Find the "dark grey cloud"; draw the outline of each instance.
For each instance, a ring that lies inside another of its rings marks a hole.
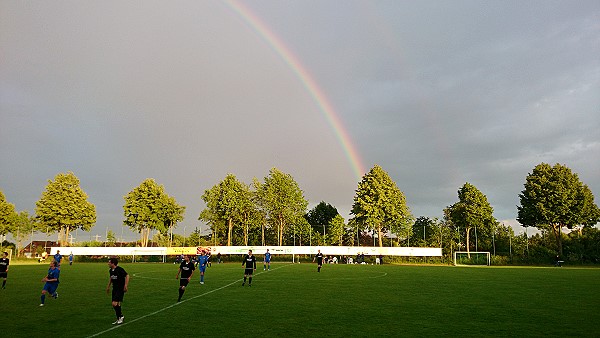
[[[358,179],[335,134],[309,93],[286,63],[234,9],[235,3],[152,2],[134,3],[107,1],[94,3],[3,1],[0,5],[0,188],[19,209],[32,211],[47,182],[60,172],[74,171],[98,211],[97,234],[107,227],[118,233],[121,224],[123,196],[149,176],[154,178],[188,210],[180,231],[200,226],[201,194],[231,172],[247,183],[267,175],[270,168],[277,167],[295,177],[313,206],[323,200],[336,206],[347,220]],[[415,215],[440,216],[443,208],[457,201],[457,191],[467,180],[487,195],[499,219],[514,223],[519,194],[527,174],[540,162],[567,164],[596,193],[600,192],[600,136],[600,6],[597,1],[480,2],[476,1],[376,2],[352,1],[252,1],[243,3],[287,46],[313,77],[332,104],[368,169],[375,164],[381,165],[399,185]]]

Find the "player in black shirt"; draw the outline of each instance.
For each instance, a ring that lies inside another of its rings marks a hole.
[[[127,292],[129,280],[129,276],[123,268],[118,266],[118,258],[110,258],[108,262],[109,270],[109,281],[106,290],[107,294],[109,292],[111,284],[113,285],[112,294],[112,305],[115,311],[117,320],[111,324],[122,324],[124,317],[121,310],[121,304],[123,300],[125,292]]]
[[[314,262],[316,258],[317,261],[318,267],[318,272],[320,272],[322,266],[323,258],[323,254],[322,254],[319,249],[317,255],[313,258],[313,262]]]
[[[244,286],[247,278],[248,276],[248,286],[251,286],[252,280],[253,271],[256,270],[256,257],[252,255],[252,250],[249,250],[248,254],[244,257],[242,264],[242,266],[245,266],[244,279],[242,285],[243,286]]]
[[[185,291],[185,289],[191,279],[195,269],[195,265],[194,262],[191,262],[189,256],[185,254],[184,259],[181,263],[176,276],[176,279],[179,279],[180,273],[181,275],[178,302],[180,301]]]
[[[0,260],[0,278],[3,278],[2,289],[6,289],[5,288],[9,266],[8,252],[3,252],[3,256]]]

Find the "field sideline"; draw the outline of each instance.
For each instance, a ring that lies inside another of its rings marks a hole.
[[[121,262],[121,266],[132,276],[123,305],[125,324],[114,327],[114,313],[105,290],[108,280],[108,266],[104,263],[88,263],[62,264],[58,300],[46,298],[46,307],[39,308],[41,281],[49,265],[11,265],[6,290],[0,290],[0,308],[2,315],[0,335],[15,337],[131,337],[135,336],[170,337],[192,334],[212,337],[293,336],[449,336],[597,336],[600,331],[598,283],[600,279],[600,269],[505,267],[473,267],[374,265],[325,265],[319,274],[315,264],[272,263],[271,271],[263,272],[261,263],[251,287],[241,287],[243,268],[238,264],[213,264],[206,272],[204,285],[199,285],[199,274],[195,275],[181,302],[176,303],[178,282],[175,278],[178,266],[173,264]]]

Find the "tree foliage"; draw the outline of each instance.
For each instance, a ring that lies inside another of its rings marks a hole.
[[[313,231],[320,233],[323,232],[323,235],[326,236],[327,230],[330,223],[339,213],[335,207],[328,203],[322,201],[306,213],[304,217],[308,222],[311,226]]]
[[[84,231],[88,231],[95,225],[96,219],[96,210],[95,205],[89,202],[87,194],[81,189],[79,179],[71,172],[65,173],[60,173],[55,177],[54,181],[49,180],[45,190],[42,194],[41,198],[36,203],[36,219],[39,223],[41,227],[47,227],[50,232],[58,232],[60,245],[65,245],[70,232],[80,228]]]
[[[232,241],[233,229],[236,224],[248,226],[252,210],[251,193],[247,185],[237,180],[236,176],[232,174],[228,174],[223,180],[211,188],[205,191],[202,198],[207,207],[201,213],[199,219],[203,220],[211,225],[211,227],[220,225],[224,222],[227,228],[227,246],[232,245]],[[247,241],[247,227],[244,227],[246,236]]]
[[[338,211],[335,207],[328,203],[322,201],[310,210],[308,212],[305,216],[306,220],[314,227],[317,226],[328,225],[335,216],[339,215]]]
[[[467,182],[459,189],[458,194],[459,201],[449,207],[449,215],[455,225],[465,230],[466,244],[466,251],[470,252],[470,231],[475,228],[483,231],[491,229],[497,222],[493,215],[493,209],[489,203],[486,196],[482,193],[473,185]]]
[[[283,245],[284,233],[289,231],[289,227],[297,221],[297,218],[304,216],[308,203],[304,197],[302,191],[297,183],[290,174],[283,173],[276,168],[272,168],[268,176],[264,178],[264,183],[260,185],[260,194],[264,209],[268,222],[276,228],[278,245]]]
[[[22,211],[17,214],[15,225],[11,232],[11,233],[17,242],[17,253],[19,253],[23,247],[22,243],[32,232],[36,230],[36,226],[34,218],[30,216],[27,211]]]
[[[0,190],[0,235],[4,235],[10,232],[12,232],[15,227],[16,222],[17,214],[15,210],[15,205],[6,201],[4,193]]]
[[[556,239],[557,253],[561,256],[563,255],[562,240],[562,228],[572,229],[578,226],[591,227],[600,221],[600,211],[594,201],[594,197],[590,189],[580,181],[578,175],[565,166],[557,163],[553,167],[545,163],[541,163],[535,167],[531,173],[527,176],[523,191],[519,194],[520,202],[517,219],[524,227],[532,226],[542,230],[551,230]]]
[[[333,217],[328,224],[327,230],[327,236],[329,239],[329,244],[332,245],[339,245],[339,246],[343,245],[343,237],[346,231],[344,219],[339,213]]]
[[[419,216],[421,217],[416,218],[412,228],[411,245],[414,246],[420,246],[425,247],[429,245],[431,239],[437,232],[437,220],[429,218],[424,216]]]
[[[124,197],[125,203],[123,207],[125,220],[124,224],[128,226],[133,230],[139,232],[141,237],[141,244],[143,247],[147,246],[149,237],[151,231],[155,230],[164,235],[179,222],[183,220],[185,211],[185,206],[178,205],[175,199],[166,193],[163,186],[156,183],[154,179],[148,178],[130,192]]]
[[[359,183],[358,188],[354,197],[354,201],[351,212],[354,216],[350,222],[359,226],[363,229],[375,229],[378,234],[380,248],[382,244],[383,232],[389,230],[395,233],[405,233],[410,230],[410,224],[412,216],[406,202],[405,196],[396,184],[380,166],[375,165],[362,179]]]

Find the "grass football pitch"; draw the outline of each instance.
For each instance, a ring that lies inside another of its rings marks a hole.
[[[49,265],[11,265],[6,289],[0,291],[0,337],[172,337],[183,336],[232,337],[309,337],[445,336],[464,337],[512,336],[587,337],[600,335],[600,269],[570,268],[410,266],[388,265],[325,265],[319,274],[315,264],[272,263],[271,270],[264,272],[261,263],[253,279],[252,287],[241,287],[243,268],[238,263],[214,264],[206,270],[205,285],[200,285],[197,270],[181,302],[176,303],[179,283],[175,278],[178,266],[173,264],[120,262],[132,278],[123,303],[124,324],[116,326],[110,325],[116,318],[105,290],[108,280],[108,268],[106,263],[88,263],[62,264],[58,300],[47,296],[45,307],[39,307],[42,280]]]

